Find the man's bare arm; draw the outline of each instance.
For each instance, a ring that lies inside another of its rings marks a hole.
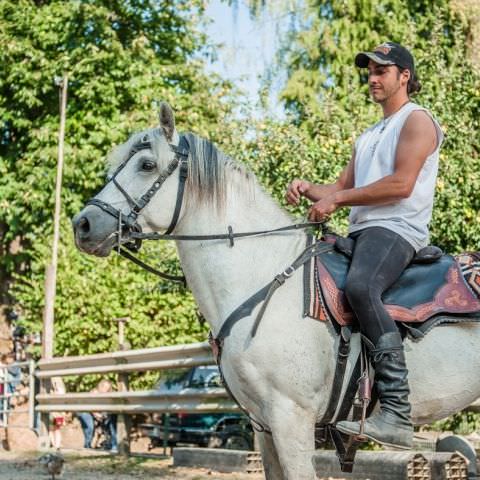
[[[415,111],[409,116],[402,129],[397,147],[394,170],[393,174],[387,176],[367,186],[356,188],[348,188],[336,191],[331,195],[316,202],[310,209],[309,218],[316,221],[322,220],[332,213],[338,208],[344,206],[375,205],[385,205],[397,202],[411,195],[420,171],[429,155],[435,150],[438,141],[436,129],[430,116],[422,111]]]
[[[294,205],[298,204],[301,196],[303,196],[314,202],[316,202],[323,198],[330,196],[341,190],[353,188],[354,184],[354,164],[355,152],[354,150],[350,161],[344,169],[335,183],[321,185],[312,183],[305,180],[295,179],[289,186],[286,194],[286,198],[289,203]]]
[[[438,144],[436,129],[429,115],[422,111],[415,111],[408,118],[401,132],[396,153],[394,173],[385,177],[367,186],[342,190],[335,193],[335,203],[339,206],[372,205],[383,205],[397,202],[411,195],[419,174],[428,156],[432,154]]]

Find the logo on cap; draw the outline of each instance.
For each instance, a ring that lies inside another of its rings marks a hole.
[[[393,47],[387,43],[384,43],[380,45],[376,47],[375,46],[374,52],[379,52],[385,54],[383,55],[388,55],[392,49]]]

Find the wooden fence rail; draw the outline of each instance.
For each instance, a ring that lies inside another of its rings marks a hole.
[[[215,364],[208,342],[201,343],[136,350],[129,350],[85,356],[69,357],[59,357],[48,360],[41,360],[38,364],[37,377],[42,379],[60,376],[128,372],[136,372],[154,370],[160,370],[180,368],[187,368],[200,365],[210,365]]]
[[[186,412],[190,413],[217,412],[235,412],[239,410],[236,404],[231,401],[223,388],[207,389],[195,389],[187,388],[178,393],[160,394],[156,390],[138,391],[114,392],[105,394],[79,393],[57,394],[40,394],[36,397],[38,402],[37,411],[44,412],[62,411],[79,412],[77,411],[128,413],[149,413],[153,412],[164,413],[171,413]]]
[[[122,453],[128,453],[128,418],[122,416],[137,413],[175,413],[238,412],[238,408],[223,388],[203,389],[184,388],[179,392],[165,394],[155,390],[135,391],[128,390],[106,393],[76,393],[54,394],[49,391],[49,378],[60,376],[117,373],[122,384],[128,385],[128,372],[155,371],[186,368],[197,366],[213,365],[214,361],[209,344],[205,342],[191,344],[136,350],[122,350],[110,353],[72,357],[60,357],[39,361],[36,373],[41,382],[41,391],[36,396],[36,410],[42,414],[42,426],[39,444],[41,448],[48,444],[48,413],[58,411],[81,412],[104,412],[120,414],[119,420],[118,439]]]

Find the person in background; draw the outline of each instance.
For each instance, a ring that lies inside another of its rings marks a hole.
[[[92,448],[96,422],[104,428],[110,438],[109,444],[105,445],[106,449],[113,453],[118,453],[118,449],[116,429],[117,416],[105,413],[94,412],[93,414],[89,412],[80,412],[76,414],[80,422],[84,436],[84,448]],[[112,392],[112,385],[110,381],[102,378],[97,387],[90,392],[100,394]]]
[[[7,355],[3,353],[0,357],[0,427],[5,425],[4,415],[6,408],[7,403],[4,397],[6,394],[7,370]]]
[[[88,449],[92,448],[92,443],[94,432],[94,418],[92,414],[88,412],[78,412],[76,415],[80,423],[83,432],[84,438],[84,448]]]
[[[103,423],[103,426],[109,435],[111,441],[104,447],[112,453],[118,453],[117,434],[116,429],[117,419],[117,415],[113,414],[101,413],[94,413],[94,415],[98,421]],[[101,394],[104,393],[109,393],[113,390],[111,382],[108,380],[104,379],[99,382],[97,388],[97,392]]]
[[[15,364],[15,354],[12,352],[7,355],[6,359],[7,369],[7,394],[13,395],[15,392],[17,387],[21,382],[21,367]]]

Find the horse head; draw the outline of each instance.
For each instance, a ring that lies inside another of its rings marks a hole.
[[[186,177],[188,150],[188,143],[180,147],[181,139],[175,128],[174,113],[168,104],[162,103],[160,109],[160,128],[149,129],[132,135],[127,141],[114,149],[108,157],[109,169],[106,183],[101,190],[72,220],[77,247],[84,252],[98,256],[108,256],[115,245],[131,242],[130,234],[134,232],[171,231],[179,220],[182,200],[179,196],[179,186]]]

